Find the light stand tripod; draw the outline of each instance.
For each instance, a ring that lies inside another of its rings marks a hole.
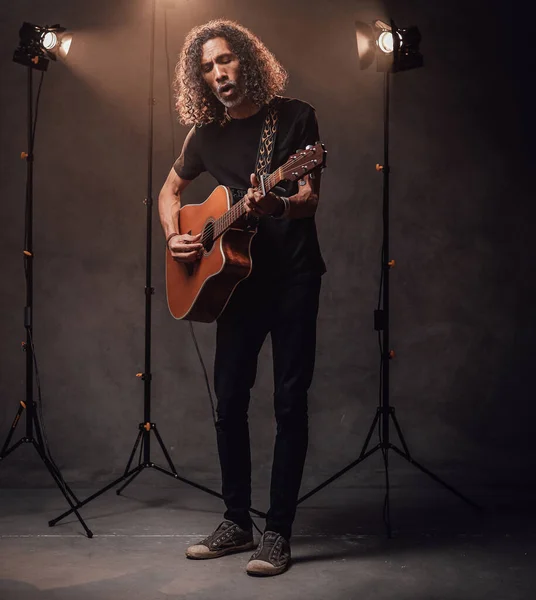
[[[374,315],[375,329],[379,332],[381,353],[381,401],[369,430],[360,454],[358,458],[314,489],[298,499],[298,505],[362,462],[377,451],[382,451],[386,475],[385,516],[388,537],[391,537],[391,526],[389,500],[389,451],[392,450],[475,509],[482,508],[412,458],[395,414],[395,408],[390,405],[389,373],[391,360],[395,354],[390,348],[389,336],[390,330],[389,280],[390,270],[395,265],[394,261],[389,259],[389,177],[390,173],[389,156],[389,117],[390,95],[390,70],[384,72],[384,158],[383,165],[376,165],[376,169],[383,174],[383,231],[382,254],[382,274],[381,309],[376,310]],[[391,442],[390,433],[391,419],[394,425],[403,449],[399,448]],[[374,430],[379,424],[380,441],[372,449],[368,449]],[[395,51],[398,42],[397,29],[392,22]]]
[[[26,330],[26,342],[22,344],[26,355],[25,384],[25,401],[21,401],[7,437],[0,453],[0,462],[23,444],[32,444],[71,508],[70,512],[74,512],[89,538],[93,536],[77,509],[79,501],[70,488],[65,482],[59,470],[48,454],[41,425],[36,412],[36,403],[34,399],[34,383],[33,372],[35,359],[33,341],[33,180],[34,144],[35,122],[33,111],[33,66],[27,66],[27,129],[28,152],[20,156],[26,160],[27,170],[25,214],[25,227],[24,264],[26,288],[26,305],[24,311],[24,326]],[[26,410],[26,426],[25,435],[10,447],[11,441],[21,417]]]
[[[154,63],[156,12],[156,0],[152,0],[151,29],[149,91],[148,149],[147,182],[147,196],[144,202],[146,206],[146,262],[145,309],[145,355],[144,372],[136,374],[144,383],[144,409],[143,422],[139,424],[139,429],[134,445],[123,474],[108,485],[77,504],[77,509],[87,504],[121,482],[127,481],[115,492],[119,495],[144,470],[148,468],[154,469],[218,498],[223,499],[222,495],[200,484],[194,482],[179,475],[176,470],[155,423],[151,421],[151,382],[152,378],[151,367],[151,302],[154,291],[152,284],[152,214],[153,200],[152,196],[153,152],[153,109],[155,101],[153,97],[154,81]],[[151,458],[151,432],[153,432],[167,462],[169,470],[154,463]],[[74,509],[70,509],[51,521],[48,525],[53,526],[71,513]],[[139,447],[139,454],[138,464],[131,469],[132,462]],[[251,512],[259,516],[265,516],[263,513],[251,508]]]

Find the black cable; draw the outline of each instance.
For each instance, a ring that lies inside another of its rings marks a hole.
[[[60,470],[54,460],[51,452],[47,434],[43,412],[43,398],[41,386],[40,377],[31,326],[26,327],[30,343],[30,347],[37,390],[37,402],[34,402],[34,409],[36,404],[38,411],[34,413],[42,434],[43,446],[44,453],[54,470],[56,475],[63,486],[67,487]],[[35,141],[37,121],[39,112],[39,104],[43,81],[44,81],[44,72],[42,72],[36,97],[35,106],[33,110],[32,121],[33,126],[30,141],[30,147],[28,150],[28,159],[33,161],[33,157]],[[27,263],[28,257],[24,258],[24,267],[25,277],[28,285],[28,274]],[[26,226],[25,231],[24,247],[27,251],[28,242],[27,235],[28,229]],[[26,224],[29,220],[28,205],[26,215]],[[28,194],[28,180],[26,183],[26,194]],[[29,260],[33,260],[32,256]]]
[[[35,103],[35,108],[33,109],[32,120],[33,125],[30,140],[30,146],[28,149],[28,156],[27,160],[33,161],[33,157],[35,137],[38,113],[39,103],[44,76],[44,71],[42,71]],[[27,250],[28,243],[27,234],[29,229],[25,226],[23,245],[24,249]],[[25,222],[28,223],[29,219],[29,206],[27,202],[25,217]],[[24,271],[26,279],[28,277],[26,260],[24,260]],[[26,182],[26,198],[28,195],[28,179]],[[33,69],[31,72],[33,78]]]
[[[41,388],[39,371],[36,357],[31,328],[27,328],[28,335],[29,335],[35,375],[36,384],[38,396],[38,402],[33,404],[35,408],[36,403],[39,412],[35,413],[42,434],[43,444],[45,455],[53,468],[57,477],[65,489],[67,489],[67,485],[51,453],[43,413],[42,391]]]
[[[36,96],[35,107],[33,110],[32,121],[33,125],[32,130],[30,141],[30,147],[28,150],[28,160],[33,160],[34,146],[36,130],[37,121],[38,115],[39,103],[44,77],[44,71],[43,71],[39,82],[38,91]],[[27,228],[25,228],[24,239],[24,248],[27,249]],[[24,265],[25,274],[27,275],[26,262],[25,260]],[[26,196],[28,193],[28,180],[26,183]],[[29,217],[28,213],[26,213],[27,220]],[[32,71],[32,78],[33,76],[33,69]]]
[[[194,344],[203,372],[211,408],[211,412],[215,429],[217,421],[215,406],[207,371],[198,343],[193,324],[190,320],[190,331]],[[170,63],[168,45],[168,36],[167,9],[164,9],[164,41],[166,58],[168,85],[168,89],[171,90]],[[175,161],[176,157],[175,139],[174,130],[175,122],[173,118],[173,107],[170,93],[168,91],[169,107],[169,115],[171,124],[172,138],[172,150],[173,156],[172,160]],[[263,533],[254,520],[251,519],[253,527],[262,535]]]
[[[145,438],[142,434],[141,442],[139,448],[138,462],[138,466],[142,464],[143,449],[145,441]]]
[[[386,488],[383,505],[382,517],[384,523],[390,532],[389,488],[390,484],[388,466],[388,448],[383,448],[383,437],[382,433],[383,423],[383,419],[390,418],[390,415],[384,415],[382,410],[378,424],[378,436],[384,464]],[[379,380],[379,405],[380,411],[383,407],[383,395],[385,391],[383,387],[384,350],[382,340],[382,332],[378,331],[378,340],[380,355]],[[377,310],[384,310],[382,303],[382,294],[383,290],[386,258],[384,253],[385,245],[385,237],[382,241],[381,252],[381,270],[378,297]],[[382,328],[385,327],[385,315],[381,317]],[[383,219],[385,220],[385,214]]]
[[[382,242],[381,255],[381,264],[380,279],[378,295],[377,309],[380,310],[382,302],[383,283],[384,279],[384,251],[383,244]]]
[[[33,155],[36,128],[38,113],[39,103],[41,91],[42,86],[44,78],[44,71],[42,71],[37,94],[36,97],[36,102],[34,111],[33,122],[33,127],[31,139],[31,143],[30,154]]]
[[[203,372],[209,399],[214,426],[216,426],[216,414],[215,405],[211,389],[207,371],[198,343],[193,324],[190,320],[189,324],[191,334],[194,344]],[[166,58],[168,85],[168,90],[171,90],[170,63],[168,44],[168,34],[167,13],[167,9],[164,9],[164,41]],[[169,107],[169,114],[171,125],[173,161],[175,161],[176,156],[174,128],[175,122],[173,116],[173,107],[170,93],[168,91]]]
[[[32,353],[33,365],[35,376],[38,400],[37,404],[39,411],[38,418],[43,438],[46,456],[59,474],[59,469],[55,463],[51,455],[48,442],[48,438],[44,421],[42,409],[43,404],[42,401],[42,392],[41,388],[40,377],[35,350],[32,333],[30,328],[26,329],[30,339],[30,348]]]
[[[388,465],[388,458],[387,454],[389,450],[382,448],[382,454],[384,462],[386,485],[386,491],[384,499],[383,512],[383,519],[384,523],[387,527],[390,534],[390,518],[389,495],[390,485]]]
[[[210,400],[213,422],[216,427],[216,415],[214,402],[206,368],[203,359],[197,340],[192,322],[190,320],[189,324],[192,337],[195,347],[198,356],[203,370],[206,386]]]
[[[381,329],[378,333],[378,341],[380,354],[379,377],[379,407],[382,408],[383,388],[383,379],[382,375],[383,371],[383,360],[384,358],[383,353],[382,334]],[[379,286],[377,309],[378,311],[382,309],[382,296],[384,277],[384,245],[382,241],[381,253],[380,251],[381,259],[380,279]],[[382,443],[381,419],[378,420],[378,433],[380,444]],[[383,316],[380,320],[383,329]]]

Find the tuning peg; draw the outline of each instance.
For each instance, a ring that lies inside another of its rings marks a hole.
[[[305,149],[307,150],[311,150],[315,147],[312,145],[307,145]]]

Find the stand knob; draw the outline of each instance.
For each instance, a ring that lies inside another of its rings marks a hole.
[[[376,164],[376,171],[380,172],[384,170],[384,166],[379,164]]]

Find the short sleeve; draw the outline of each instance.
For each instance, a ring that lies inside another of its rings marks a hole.
[[[180,155],[173,165],[178,176],[187,180],[192,180],[206,170],[198,148],[199,144],[199,130],[194,126],[188,134],[184,142],[182,150]]]
[[[302,119],[302,125],[300,129],[299,140],[297,140],[297,148],[303,149],[308,145],[315,145],[320,139],[319,130],[315,111],[313,107],[307,104]]]

